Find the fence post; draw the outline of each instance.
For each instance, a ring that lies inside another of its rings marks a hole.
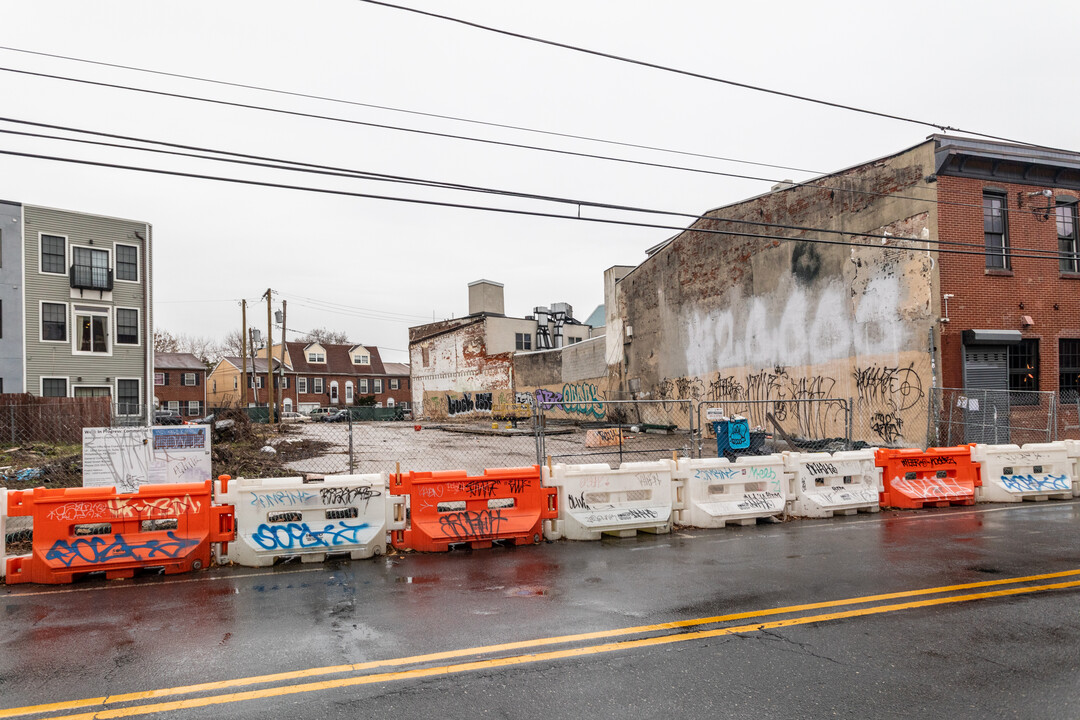
[[[347,409],[347,416],[349,439],[349,449],[348,453],[349,459],[349,474],[353,474],[355,465],[354,458],[354,434],[353,421],[351,409]]]
[[[846,428],[845,449],[849,451],[853,449],[853,442],[852,438],[853,434],[853,417],[854,399],[849,396],[845,413],[846,417]]]

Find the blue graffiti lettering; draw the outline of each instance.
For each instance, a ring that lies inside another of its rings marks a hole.
[[[302,490],[294,490],[290,491],[280,491],[268,493],[254,493],[249,504],[262,509],[303,505],[317,497],[314,493]]]
[[[719,469],[699,469],[695,471],[695,478],[704,481],[727,480],[737,477],[741,475],[741,469],[727,468]]]
[[[1058,476],[1049,474],[1037,477],[1029,474],[1025,475],[1000,476],[1002,483],[1006,489],[1015,492],[1061,491],[1066,490],[1071,490],[1071,483],[1067,475]]]
[[[360,532],[368,528],[369,523],[351,524],[343,521],[336,523],[328,523],[320,530],[314,530],[306,523],[260,524],[251,539],[265,550],[328,547],[356,544],[360,543]]]
[[[57,560],[67,567],[71,567],[76,560],[86,564],[95,564],[118,560],[148,561],[153,559],[181,557],[187,549],[200,544],[198,539],[178,537],[171,531],[167,533],[169,540],[152,539],[137,543],[128,543],[122,535],[116,535],[111,538],[100,536],[76,540],[70,543],[64,540],[57,540],[46,554],[46,560]]]

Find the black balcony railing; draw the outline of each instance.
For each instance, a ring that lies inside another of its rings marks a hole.
[[[113,291],[113,272],[110,268],[86,265],[72,264],[69,271],[70,287],[78,289],[87,289],[103,291]]]

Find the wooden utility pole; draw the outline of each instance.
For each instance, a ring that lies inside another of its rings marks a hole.
[[[285,372],[286,334],[287,308],[287,301],[282,300],[282,320],[280,363],[279,376],[280,380],[279,387],[283,406],[285,395],[285,381],[284,376]]]
[[[246,299],[242,301],[242,326],[241,335],[242,347],[241,358],[242,362],[241,381],[241,407],[247,407],[248,403],[247,380],[247,336],[246,313]]]
[[[267,336],[267,366],[266,377],[268,389],[268,408],[269,412],[268,421],[270,424],[274,424],[274,414],[275,393],[273,385],[272,344],[272,309],[271,305],[272,295],[271,290],[269,287],[265,294],[267,305],[267,325],[268,329]]]

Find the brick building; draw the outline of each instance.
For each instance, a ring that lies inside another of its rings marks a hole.
[[[170,353],[156,352],[154,356],[154,396],[155,404],[158,408],[174,411],[185,417],[199,417],[205,413],[206,405],[206,366],[191,353]]]

